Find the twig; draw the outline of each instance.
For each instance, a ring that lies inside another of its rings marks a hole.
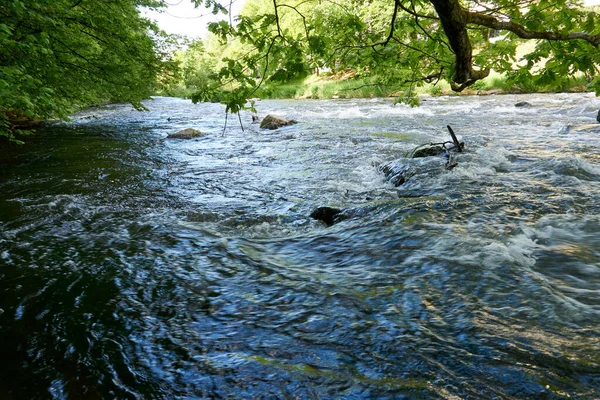
[[[457,138],[453,130],[450,125],[447,125],[447,128],[451,136],[457,152],[462,152],[462,147]]]
[[[385,47],[389,43],[393,36],[395,28],[395,24],[397,17],[398,10],[400,6],[400,0],[395,0],[394,5],[394,9],[390,25],[390,31],[388,36],[385,41],[380,44]],[[374,46],[378,44],[373,45]]]
[[[238,113],[237,113],[241,129],[242,129],[242,132],[244,132],[244,128],[242,122],[240,113],[238,110]]]
[[[277,0],[273,0],[274,9],[275,15],[275,21],[277,26],[278,36],[281,36],[280,19],[279,21],[278,9]]]

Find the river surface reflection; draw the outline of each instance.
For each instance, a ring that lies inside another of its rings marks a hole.
[[[223,132],[224,107],[161,97],[146,102],[149,112],[138,113],[121,104],[80,112],[71,122],[46,127],[23,147],[6,149],[0,157],[0,348],[3,364],[0,380],[1,399],[57,398],[390,399],[524,399],[598,398],[600,386],[600,125],[595,120],[600,101],[587,93],[548,95],[428,98],[419,109],[380,99],[319,101],[261,101],[258,111],[297,119],[299,124],[273,131],[262,131],[243,113],[244,130],[230,122]],[[456,156],[457,167],[447,172],[443,158],[407,159],[403,156],[419,144],[447,140],[447,123],[465,140],[467,151]],[[330,227],[308,217],[320,205],[345,209],[346,219]],[[409,171],[406,183],[396,188],[376,168],[387,161]],[[166,140],[167,134],[190,126],[206,134],[190,141]],[[531,107],[513,106],[526,100]]]

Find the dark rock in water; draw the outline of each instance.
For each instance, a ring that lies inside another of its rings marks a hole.
[[[397,187],[405,183],[407,178],[408,167],[399,165],[391,162],[380,165],[378,168],[378,171],[383,173],[388,181]]]
[[[451,126],[447,125],[447,128],[452,138],[452,142],[435,143],[421,145],[416,148],[406,157],[411,159],[420,158],[428,158],[432,160],[433,164],[436,164],[435,159],[439,159],[442,155],[448,160],[444,167],[450,171],[458,165],[454,158],[456,154],[464,152],[464,142],[459,141]],[[377,167],[378,171],[384,174],[386,179],[396,187],[400,186],[417,175],[427,170],[428,166],[432,164],[427,160],[411,161],[407,160],[403,161],[390,161]]]
[[[415,150],[411,156],[411,158],[418,158],[435,156],[439,156],[446,153],[446,150],[442,147],[439,145],[434,146],[426,147]]]
[[[192,128],[187,128],[178,132],[174,133],[168,135],[167,138],[174,139],[190,139],[198,137],[202,135],[203,134],[199,131]]]
[[[599,122],[600,122],[600,109],[599,112],[598,112],[596,120]]]
[[[284,126],[290,125],[298,123],[293,120],[279,117],[268,114],[262,121],[259,128],[274,130]]]
[[[310,215],[311,218],[324,222],[327,226],[331,226],[336,222],[340,221],[339,217],[343,210],[339,209],[330,207],[319,207],[313,211]]]
[[[525,101],[521,101],[523,102],[519,102],[515,104],[515,107],[523,107],[525,108],[533,106],[529,103]]]

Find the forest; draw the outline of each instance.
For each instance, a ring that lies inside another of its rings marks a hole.
[[[140,16],[140,7],[161,7],[161,2],[154,0],[113,0],[100,2],[84,0],[16,0],[0,3],[0,115],[0,135],[19,142],[15,135],[27,132],[21,129],[31,126],[36,120],[65,119],[74,111],[95,104],[110,102],[128,102],[141,109],[141,100],[154,94],[161,76],[174,68],[170,61],[169,37],[163,34],[154,23]]]
[[[600,92],[600,80],[598,76],[600,27],[595,9],[573,0],[496,0],[488,2],[449,0],[377,0],[366,2],[351,0],[248,0],[237,17],[228,13],[228,4],[212,0],[193,0],[197,6],[223,16],[222,20],[209,26],[210,33],[206,38],[189,42],[162,32],[155,23],[143,17],[140,9],[161,9],[167,4],[159,0],[110,0],[99,3],[87,0],[16,0],[0,6],[0,135],[19,142],[15,135],[36,121],[67,118],[75,110],[105,102],[129,102],[141,110],[141,100],[155,94],[189,97],[194,101],[222,102],[228,111],[235,114],[248,105],[247,98],[293,96],[306,79],[329,79],[344,82],[344,87],[328,96],[395,96],[400,101],[417,106],[419,87],[438,94],[443,86],[457,93],[469,88],[485,88],[491,78],[500,78],[505,88],[514,91],[563,91],[569,88]],[[317,97],[317,88],[306,92],[304,97]]]

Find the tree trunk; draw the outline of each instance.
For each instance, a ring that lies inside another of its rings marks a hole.
[[[485,77],[489,74],[489,70],[474,71],[472,65],[472,48],[467,29],[468,17],[468,13],[462,8],[457,0],[430,0],[434,7],[440,19],[441,23],[450,45],[455,54],[455,75],[453,78],[452,89],[456,91],[461,91],[476,81]]]

